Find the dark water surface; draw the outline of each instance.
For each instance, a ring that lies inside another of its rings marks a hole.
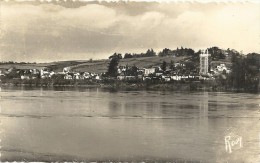
[[[149,91],[125,91],[111,92],[96,88],[92,89],[66,88],[2,88],[0,93],[1,119],[0,132],[1,142],[1,161],[20,161],[24,160],[35,161],[62,161],[66,160],[105,161],[148,161],[152,160],[171,161],[180,160],[210,162],[260,162],[260,94],[209,92],[171,92]],[[225,137],[232,133],[242,138],[242,147],[234,148],[230,154],[225,148]]]

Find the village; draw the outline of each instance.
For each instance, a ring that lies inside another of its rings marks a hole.
[[[225,63],[220,62],[213,65],[215,66],[210,66],[209,59],[210,55],[207,51],[200,53],[200,60],[199,67],[194,66],[190,64],[192,63],[184,59],[175,63],[172,62],[169,66],[167,66],[165,60],[161,65],[149,67],[140,67],[124,65],[119,65],[115,68],[117,68],[117,74],[114,78],[121,81],[130,80],[139,80],[143,81],[148,80],[152,80],[165,82],[176,81],[189,81],[210,80],[214,80],[216,76],[221,74],[225,75],[230,73],[231,71],[230,67],[227,67]],[[37,79],[43,79],[76,80],[88,80],[92,79],[97,80],[101,80],[107,78],[106,73],[84,72],[75,71],[70,67],[64,67],[62,71],[58,72],[53,71],[50,67],[44,67],[40,69],[19,69],[12,67],[8,69],[1,68],[0,73],[1,78],[6,78],[26,80]]]

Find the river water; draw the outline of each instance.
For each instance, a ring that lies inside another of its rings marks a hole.
[[[150,91],[122,91],[112,92],[96,88],[91,89],[83,88],[35,88],[18,87],[14,88],[2,88],[0,93],[1,119],[0,129],[1,145],[1,161],[102,161],[156,161],[225,162],[260,162],[260,94],[212,92],[172,92]],[[241,144],[234,144],[230,153],[228,144],[224,139],[230,135],[233,141],[241,137]]]

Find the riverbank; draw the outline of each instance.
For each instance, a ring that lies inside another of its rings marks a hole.
[[[31,79],[27,80],[17,79],[11,79],[5,80],[0,82],[1,87],[9,87],[7,86],[16,87],[66,87],[99,88],[106,89],[111,91],[124,90],[128,91],[135,90],[142,90],[165,91],[198,91],[231,92],[247,92],[258,93],[259,89],[252,90],[238,89],[233,88],[226,86],[220,85],[213,81],[192,81],[186,82],[182,81],[160,82],[162,81],[157,82],[143,81],[130,81],[108,80],[93,80],[95,79],[87,80],[66,80],[44,79]]]

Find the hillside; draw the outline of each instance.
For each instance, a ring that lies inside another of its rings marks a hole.
[[[148,68],[154,66],[160,66],[164,60],[165,61],[168,63],[169,63],[173,60],[174,62],[178,62],[179,61],[188,58],[186,57],[172,57],[169,56],[165,57],[151,57],[133,58],[121,59],[119,63],[119,66],[126,66],[124,65],[132,66],[134,65],[141,68]],[[105,72],[107,71],[107,67],[109,63],[109,60],[101,60],[99,61],[95,61],[83,63],[72,66],[71,65],[72,70],[82,72],[93,72],[100,73]]]
[[[88,61],[61,61],[57,62],[43,63],[0,63],[0,69],[8,69],[12,68],[21,69],[39,69],[39,70],[45,67],[47,67],[51,68],[55,71],[62,71],[64,67],[66,67],[83,63]]]
[[[26,64],[21,64],[17,63],[11,64],[0,64],[0,68],[3,68],[8,69],[14,67],[18,69],[40,69],[44,67],[48,67],[53,69],[53,70],[57,72],[62,71],[64,67],[71,67],[73,71],[82,72],[91,72],[100,73],[105,72],[107,71],[107,67],[109,63],[109,59],[105,59],[103,60],[83,61],[63,61],[46,63]],[[134,65],[141,68],[148,68],[153,66],[157,66],[161,65],[164,60],[168,63],[169,63],[173,60],[174,62],[178,62],[178,61],[187,59],[187,57],[175,57],[169,56],[161,57],[155,56],[157,57],[151,57],[133,58],[121,59],[119,63],[119,65],[123,65],[121,66],[127,65],[132,66]]]

